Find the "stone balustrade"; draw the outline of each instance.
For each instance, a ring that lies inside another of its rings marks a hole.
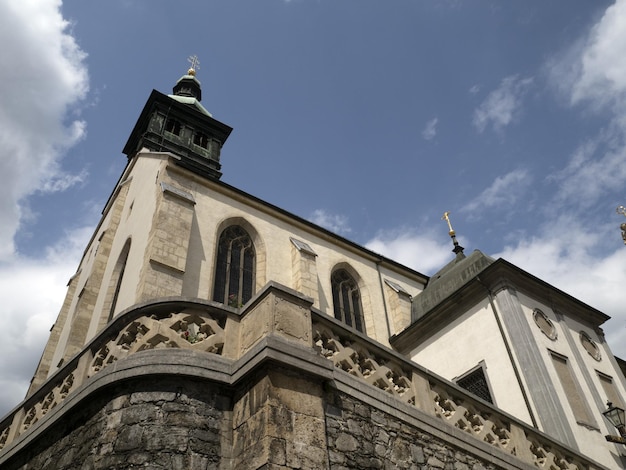
[[[186,349],[221,355],[223,351],[225,339],[224,329],[228,318],[238,319],[234,309],[224,309],[221,305],[217,307],[209,303],[205,305],[180,301],[170,302],[166,301],[134,309],[119,317],[101,334],[46,382],[43,386],[0,422],[0,451],[21,435],[26,432],[84,382],[115,362],[138,352],[149,349],[172,348]]]
[[[366,337],[321,313],[313,315],[313,332],[314,346],[321,355],[332,361],[336,367],[386,392],[402,401],[415,406],[428,414],[433,415],[476,438],[541,469],[560,470],[588,469],[597,468],[596,464],[573,450],[559,444],[546,435],[472,395],[454,384],[422,368],[393,351],[373,342]]]
[[[45,383],[0,422],[0,455],[14,443],[37,427],[37,423],[75,391],[97,378],[99,373],[116,363],[140,351],[167,348],[174,348],[221,356],[228,360],[236,361],[252,350],[265,336],[276,335],[291,343],[310,348],[334,364],[336,374],[346,373],[408,405],[509,455],[542,469],[563,470],[601,468],[587,458],[552,440],[546,435],[415,364],[396,352],[384,347],[326,315],[312,308],[305,298],[287,288],[269,283],[248,305],[240,310],[196,299],[173,299],[149,303],[132,309],[118,316],[106,329]]]

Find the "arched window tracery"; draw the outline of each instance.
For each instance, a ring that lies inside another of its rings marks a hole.
[[[335,318],[364,333],[364,325],[360,291],[357,283],[347,270],[343,269],[337,269],[332,273],[331,278],[334,314]]]
[[[255,277],[255,249],[251,237],[240,225],[233,225],[224,229],[220,235],[217,248],[215,277],[213,295],[213,300],[235,307],[241,307],[254,295]]]

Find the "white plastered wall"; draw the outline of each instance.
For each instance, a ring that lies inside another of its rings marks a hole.
[[[597,373],[600,372],[612,378],[614,385],[622,398],[626,396],[621,374],[605,341],[592,328],[564,312],[559,315],[549,306],[526,295],[518,293],[523,310],[553,381],[553,385],[562,405],[580,451],[584,454],[610,467],[616,463],[607,459],[606,446],[616,447],[612,444],[608,444],[604,438],[605,434],[616,434],[615,429],[611,429],[601,414],[605,409],[605,393]],[[568,366],[588,407],[592,418],[591,427],[578,423],[569,404],[567,394],[560,382],[551,358],[550,350],[567,358]],[[553,340],[547,337],[534,322],[533,313],[535,309],[540,309],[552,321],[558,336]],[[595,360],[583,347],[580,341],[580,331],[586,332],[602,352],[600,361]],[[583,369],[591,380],[591,385],[586,381]],[[616,448],[612,450],[617,454]],[[569,341],[566,335],[570,335]]]
[[[525,422],[531,424],[531,419],[520,388],[502,336],[488,299],[484,299],[455,320],[449,323],[409,353],[412,360],[449,380],[460,376],[479,365],[482,360],[485,364],[488,380],[495,404],[499,408]]]

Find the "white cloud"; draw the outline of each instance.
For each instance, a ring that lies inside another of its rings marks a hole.
[[[490,93],[480,106],[475,110],[473,118],[473,124],[481,134],[490,125],[497,131],[512,123],[519,115],[523,97],[528,90],[533,81],[532,77],[520,79],[515,75],[504,78],[498,88]]]
[[[48,179],[42,186],[39,190],[44,193],[50,193],[64,191],[75,185],[83,183],[89,174],[84,170],[77,174],[71,174],[67,173],[65,174],[59,173]]]
[[[609,137],[601,136],[593,142],[587,142],[581,145],[571,157],[566,168],[550,176],[547,181],[558,183],[558,191],[554,202],[560,204],[574,204],[581,209],[587,209],[597,202],[600,198],[614,192],[619,192],[626,183],[626,147],[623,142],[616,146],[610,146]]]
[[[498,176],[489,187],[482,191],[479,195],[464,206],[462,211],[470,213],[470,216],[479,217],[492,209],[508,209],[517,204],[519,199],[525,192],[533,179],[526,169],[516,169],[502,176]]]
[[[49,336],[49,331],[56,319],[67,288],[67,282],[75,271],[84,249],[93,231],[91,226],[67,234],[65,238],[55,245],[48,248],[45,260],[22,258],[0,263],[0,296],[3,300],[0,310],[0,355],[3,359],[0,363],[0,417],[23,400],[30,381]]]
[[[21,401],[60,308],[68,279],[75,269],[92,229],[80,230],[67,236],[63,243],[50,248],[44,261],[26,258],[15,253],[13,240],[23,218],[29,214],[24,198],[34,193],[62,191],[85,180],[85,173],[70,175],[62,171],[61,160],[64,153],[85,135],[85,123],[71,116],[88,92],[88,77],[84,63],[85,55],[68,32],[69,23],[61,16],[61,0],[25,0],[20,2],[0,1],[0,40],[5,46],[0,58],[0,173],[3,177],[3,196],[0,200],[0,296],[3,300],[0,312],[0,357],[11,360],[0,361],[0,415]]]
[[[20,206],[25,197],[38,190],[53,191],[65,189],[71,180],[61,170],[60,161],[64,152],[84,136],[85,126],[81,120],[68,121],[70,112],[85,97],[88,90],[88,76],[84,63],[85,55],[68,32],[69,24],[61,15],[61,0],[29,1],[0,2],[0,42],[6,45],[0,57],[0,172],[3,176],[3,196],[0,207],[0,260],[6,260],[14,254],[13,238],[19,227],[23,211]]]
[[[332,214],[322,209],[316,209],[309,218],[310,221],[331,231],[338,234],[346,234],[352,232],[348,224],[348,219],[345,215]]]
[[[413,229],[404,229],[379,233],[376,237],[365,244],[368,249],[394,260],[425,274],[432,274],[441,268],[452,259],[452,242],[441,235],[429,232],[423,232]]]
[[[436,127],[438,123],[438,118],[435,117],[427,122],[425,127],[423,131],[422,130],[422,135],[425,140],[431,140],[435,137],[437,133],[437,129]]]
[[[548,178],[549,182],[558,183],[558,189],[555,204],[572,204],[584,211],[604,197],[621,192],[626,182],[626,57],[624,53],[626,46],[626,0],[618,0],[608,8],[586,36],[574,42],[572,46],[559,54],[559,58],[549,62],[548,69],[552,84],[564,93],[571,105],[586,106],[602,115],[608,122],[600,132],[581,144],[571,157],[566,167]]]
[[[623,101],[626,90],[626,60],[624,60],[624,52],[626,48],[626,0],[618,0],[608,8],[601,19],[592,30],[588,37],[581,56],[575,68],[579,72],[573,84],[571,98],[574,103],[584,100],[592,100],[599,104],[615,103],[614,98],[618,95]]]
[[[480,86],[476,84],[469,89],[470,94],[477,94],[480,90]]]
[[[576,218],[564,216],[547,226],[544,232],[538,236],[530,239],[520,240],[517,244],[505,247],[503,251],[494,256],[503,258],[612,317],[603,327],[610,347],[617,356],[626,357],[626,315],[623,310],[626,303],[626,247],[620,245],[618,232],[616,227],[584,229]],[[600,249],[605,248],[609,240],[615,242],[615,248],[601,257],[594,254]]]

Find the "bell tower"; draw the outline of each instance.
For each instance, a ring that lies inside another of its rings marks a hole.
[[[179,165],[203,176],[217,179],[221,177],[220,151],[232,129],[214,118],[201,103],[202,96],[201,85],[195,74],[199,63],[196,56],[190,57],[191,66],[186,74],[179,79],[173,88],[173,94],[166,95],[156,90],[152,91],[130,136],[123,150],[130,160],[142,148],[155,152],[170,152],[180,157]]]
[[[207,293],[198,294],[194,289],[183,292],[184,278],[197,276],[188,274],[188,258],[194,258],[192,227],[197,216],[195,199],[190,189],[199,177],[208,184],[218,183],[221,176],[220,151],[233,128],[213,118],[200,101],[202,96],[201,84],[195,75],[199,60],[193,55],[189,70],[174,85],[172,94],[167,95],[153,89],[123,149],[128,158],[128,163],[103,210],[102,217],[86,249],[77,272],[69,281],[66,299],[51,333],[29,390],[29,395],[80,351],[120,313],[135,304],[157,298],[186,295],[207,297]]]

